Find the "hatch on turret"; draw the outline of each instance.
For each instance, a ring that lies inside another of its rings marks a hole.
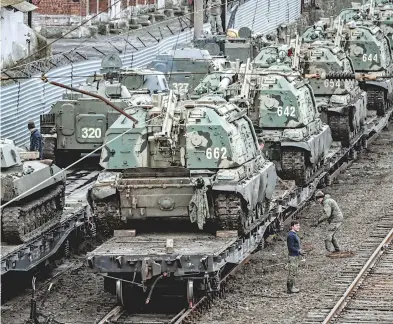
[[[119,56],[115,54],[109,54],[111,55],[107,55],[102,59],[101,64],[101,68],[100,72],[102,73],[106,73],[110,72],[117,71],[123,66],[122,62]]]

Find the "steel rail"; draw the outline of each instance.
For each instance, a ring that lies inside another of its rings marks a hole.
[[[124,312],[124,310],[122,306],[117,305],[107,313],[97,324],[105,324],[109,323],[116,317],[120,315]]]
[[[187,319],[191,317],[195,311],[196,313],[200,307],[203,307],[203,304],[208,301],[209,295],[205,295],[200,299],[179,318],[174,324],[187,323]],[[235,266],[220,280],[220,284],[222,284],[228,280],[232,275],[234,275],[237,270],[249,262],[252,257],[252,254],[248,256],[241,262]],[[223,289],[222,287],[221,290]]]
[[[393,227],[388,234],[383,240],[370,257],[351,284],[340,299],[336,304],[331,310],[325,319],[322,324],[326,324],[331,323],[332,320],[340,314],[347,304],[350,296],[358,286],[361,282],[364,276],[367,272],[369,270],[373,267],[381,256],[385,251],[385,247],[392,242],[393,238]]]

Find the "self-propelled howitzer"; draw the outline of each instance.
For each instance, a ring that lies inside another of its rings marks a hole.
[[[332,143],[332,139],[330,127],[322,122],[317,107],[313,92],[308,80],[303,77],[299,72],[294,71],[285,64],[280,65],[274,65],[267,68],[246,68],[245,73],[239,78],[249,78],[243,84],[241,94],[242,100],[246,99],[249,105],[248,112],[256,128],[260,140],[264,142],[264,151],[269,159],[275,162],[278,174],[282,178],[286,180],[294,180],[299,185],[306,185],[312,180],[312,176],[324,162],[324,158]]]
[[[360,136],[364,127],[367,114],[367,95],[365,91],[361,90],[356,80],[352,79],[345,79],[339,80],[310,78],[310,84],[314,93],[318,109],[321,113],[321,118],[331,127],[333,140],[341,142],[343,146],[348,146]],[[328,73],[340,75],[353,74],[354,70],[351,60],[345,53],[342,48],[336,46],[329,40],[317,41],[303,45],[301,53],[300,65],[304,73],[309,74],[326,74]]]
[[[206,223],[212,223],[223,229],[237,230],[241,233],[247,232],[254,223],[266,217],[268,206],[276,184],[276,174],[274,165],[263,157],[252,124],[244,110],[218,97],[193,101],[178,102],[171,91],[170,95],[154,95],[151,106],[136,106],[125,110],[137,120],[137,124],[122,116],[113,123],[106,134],[105,145],[101,155],[101,164],[106,170],[100,174],[89,195],[96,219],[110,228],[125,228],[128,221],[143,220],[149,218],[188,218],[202,230]]]
[[[390,77],[393,73],[392,54],[388,38],[384,34],[382,30],[378,27],[371,24],[371,22],[364,21],[355,23],[343,30],[348,36],[344,49],[353,62],[354,71],[361,73],[367,73],[375,75],[379,77],[386,77],[373,81],[367,81],[360,83],[360,87],[367,92],[368,102],[366,107],[370,110],[375,110],[379,116],[383,116],[391,106],[393,98],[393,79]]]

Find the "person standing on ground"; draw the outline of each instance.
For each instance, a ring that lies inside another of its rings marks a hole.
[[[30,147],[29,151],[38,151],[40,160],[44,159],[43,158],[43,140],[41,135],[37,128],[36,130],[35,124],[33,121],[29,121],[27,126],[31,134],[30,137]]]
[[[334,248],[334,252],[340,252],[340,248],[336,239],[335,236],[338,230],[342,223],[343,219],[343,215],[337,203],[329,194],[325,194],[320,190],[316,193],[315,197],[318,202],[323,205],[325,215],[321,216],[316,225],[317,227],[321,223],[327,220],[329,226],[326,228],[325,243],[325,247],[328,252],[332,252],[331,249],[332,244]]]
[[[287,290],[288,293],[298,293],[299,289],[295,287],[295,281],[297,274],[298,269],[300,260],[300,256],[303,255],[300,246],[300,239],[297,234],[300,229],[300,225],[298,221],[292,221],[290,225],[290,230],[287,235],[288,259],[288,267]]]

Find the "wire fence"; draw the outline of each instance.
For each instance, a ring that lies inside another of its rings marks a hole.
[[[14,140],[17,145],[23,145],[28,141],[29,135],[26,124],[29,120],[33,120],[39,128],[39,115],[49,112],[52,104],[61,99],[65,89],[46,84],[38,78],[33,78],[26,81],[18,81],[12,85],[1,87],[1,120],[0,124],[1,136]],[[253,25],[253,32],[268,33],[274,31],[280,24],[293,22],[300,17],[301,5],[301,0],[250,0],[239,2],[234,21],[234,28]],[[65,76],[63,77],[56,77],[56,81],[68,85],[77,86],[84,82],[86,78],[81,76],[91,75],[99,71],[101,64],[101,59],[89,60],[74,51],[71,55],[59,55],[46,60],[37,61],[31,68],[29,75],[38,76],[43,72],[48,76]],[[187,43],[192,41],[193,35],[193,29],[186,29],[160,40],[149,46],[131,50],[120,55],[124,66],[135,67],[143,67],[150,63],[158,53],[169,50],[179,43]],[[204,28],[208,29],[211,25],[205,23]],[[231,14],[228,10],[228,21]],[[124,39],[125,45],[128,40]]]

